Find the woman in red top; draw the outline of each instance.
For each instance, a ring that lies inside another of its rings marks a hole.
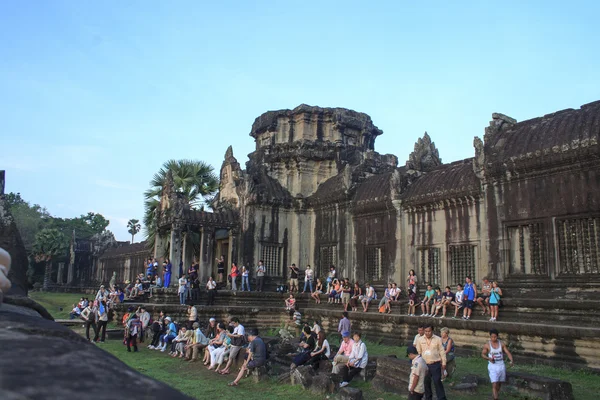
[[[231,272],[230,274],[231,278],[231,282],[232,286],[231,286],[233,291],[237,291],[237,285],[236,280],[239,273],[236,263],[232,263]]]

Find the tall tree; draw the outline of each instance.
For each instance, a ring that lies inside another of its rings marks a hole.
[[[84,222],[86,222],[95,233],[102,233],[106,229],[110,222],[102,215],[98,213],[88,212],[88,215],[82,215],[81,218]]]
[[[135,219],[130,219],[128,222],[127,227],[129,228],[128,232],[132,235],[132,245],[134,242],[134,237],[141,229],[141,225],[139,224],[139,220]]]
[[[174,190],[183,194],[185,199],[192,208],[196,209],[204,206],[204,204],[210,201],[218,189],[219,182],[212,166],[202,161],[201,160],[170,160],[164,163],[160,170],[156,173],[150,183],[150,188],[144,193],[145,197],[145,209],[144,222],[146,233],[146,240],[151,247],[154,243],[156,228],[156,214],[160,200],[161,195],[166,182],[168,172],[171,171],[173,176]]]
[[[65,235],[57,229],[44,228],[36,234],[32,252],[36,262],[45,262],[45,269],[43,285],[44,290],[47,290],[50,283],[52,268],[52,263],[55,258],[65,254],[67,249],[68,245]]]

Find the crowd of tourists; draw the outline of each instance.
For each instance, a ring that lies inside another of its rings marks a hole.
[[[341,304],[345,311],[358,311],[359,307],[366,313],[373,302],[378,303],[377,310],[381,313],[392,313],[392,307],[400,309],[404,303],[407,308],[406,316],[417,317],[417,309],[421,310],[420,316],[424,317],[441,318],[451,317],[455,319],[471,320],[475,307],[480,306],[482,315],[489,315],[489,322],[497,322],[502,293],[497,281],[490,282],[486,276],[482,279],[481,291],[468,275],[464,284],[458,284],[454,293],[448,285],[443,290],[438,286],[427,284],[425,293],[420,297],[416,273],[411,269],[407,278],[407,288],[406,293],[394,282],[389,283],[380,298],[374,287],[367,282],[364,287],[358,282],[351,283],[348,278],[337,278],[335,267],[331,266],[324,284],[320,278],[316,278],[315,290],[309,293],[316,304],[321,304],[321,295],[326,294],[329,304]],[[296,267],[293,263],[290,267],[292,272],[288,290],[290,295],[285,300],[285,308],[291,319],[298,308],[296,300],[299,290]],[[312,289],[312,273],[305,273],[304,294],[307,288]],[[305,271],[312,271],[309,265]]]
[[[202,363],[207,369],[223,375],[229,375],[233,370],[233,366],[240,353],[244,354],[244,360],[234,380],[230,382],[228,386],[237,386],[241,379],[254,369],[264,366],[267,360],[267,352],[265,344],[255,328],[247,331],[237,318],[232,318],[228,321],[219,322],[214,318],[210,318],[204,330],[200,326],[197,309],[194,305],[189,305],[187,309],[187,318],[185,322],[178,323],[161,311],[157,320],[153,320],[148,312],[144,307],[134,308],[130,307],[122,320],[125,331],[124,343],[127,347],[127,352],[138,352],[138,343],[149,340],[148,349],[168,353],[171,357],[180,359],[190,362],[198,361],[202,356]]]
[[[247,331],[236,316],[226,321],[219,322],[214,318],[210,318],[205,328],[201,330],[196,307],[190,304],[187,308],[187,320],[178,323],[161,311],[155,321],[143,306],[135,309],[131,306],[122,321],[126,332],[124,340],[128,352],[138,351],[138,342],[143,343],[148,340],[148,349],[162,352],[189,362],[201,361],[208,370],[222,375],[237,374],[229,386],[237,386],[242,378],[252,370],[265,365],[268,358],[266,345],[255,329]],[[296,352],[292,354],[291,372],[304,364],[318,371],[331,365],[331,369],[322,372],[338,374],[341,378],[340,387],[345,387],[367,367],[369,358],[367,347],[360,332],[353,331],[348,312],[343,312],[337,327],[336,338],[341,337],[339,348],[335,351],[319,321],[309,322],[300,321],[300,335]],[[409,399],[418,400],[423,398],[431,399],[434,389],[439,400],[446,399],[443,380],[455,370],[455,346],[448,328],[441,328],[440,336],[434,335],[433,325],[420,325],[414,339],[407,347],[407,355],[411,360],[411,371],[408,380]],[[490,332],[490,339],[483,347],[481,356],[488,361],[488,371],[493,387],[493,398],[497,400],[501,383],[506,380],[505,354],[513,365],[513,356],[504,343],[498,339],[499,333],[493,328]],[[245,354],[239,371],[233,371],[240,354]]]

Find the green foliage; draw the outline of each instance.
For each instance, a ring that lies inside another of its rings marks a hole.
[[[31,205],[22,199],[19,193],[8,193],[5,197],[12,215],[23,240],[26,250],[31,251],[33,245],[35,241],[35,236],[38,231],[43,228],[46,222],[51,216],[45,208],[37,204]]]
[[[32,250],[32,254],[38,262],[51,260],[55,257],[65,254],[69,243],[64,234],[56,228],[44,228],[35,234],[35,241]]]
[[[128,222],[127,227],[129,228],[128,232],[132,235],[132,245],[134,242],[134,238],[137,233],[141,230],[141,225],[139,224],[139,220],[135,219],[130,219]]]
[[[98,213],[88,212],[88,214],[80,217],[86,224],[88,224],[91,229],[94,233],[102,233],[106,229],[110,222],[102,215]]]
[[[29,282],[32,284],[41,279],[42,276],[47,275],[46,257],[41,255],[46,253],[49,239],[47,232],[38,238],[38,234],[47,229],[52,230],[52,235],[61,234],[59,242],[61,243],[60,251],[50,257],[50,261],[61,261],[68,256],[69,241],[73,236],[77,239],[87,239],[95,235],[106,231],[109,222],[103,215],[91,212],[76,218],[63,218],[53,217],[46,208],[36,204],[32,205],[21,197],[20,193],[10,193],[4,196],[23,240],[25,248],[31,256],[27,273]]]
[[[159,171],[155,174],[150,182],[150,188],[144,193],[145,199],[145,207],[144,222],[146,233],[146,241],[150,244],[154,243],[156,231],[156,215],[160,202],[160,198],[167,181],[167,176],[169,171],[172,173],[174,190],[179,193],[182,193],[186,202],[193,208],[203,208],[205,204],[210,202],[218,188],[219,182],[212,166],[202,161],[192,160],[170,160],[165,162]]]

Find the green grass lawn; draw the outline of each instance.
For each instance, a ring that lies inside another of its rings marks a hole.
[[[105,343],[97,345],[120,359],[135,370],[165,383],[195,398],[202,399],[209,397],[224,398],[237,394],[242,395],[245,400],[259,399],[261,400],[300,396],[304,399],[321,399],[323,396],[316,396],[298,387],[265,382],[255,385],[249,380],[244,380],[237,389],[228,387],[227,383],[233,380],[232,376],[224,377],[207,370],[200,363],[190,364],[174,359],[163,353],[147,349],[143,345],[138,353],[127,353],[125,348],[119,340],[110,340]],[[513,370],[569,381],[572,385],[576,400],[588,400],[597,399],[600,392],[600,376],[586,371],[573,371],[545,366],[521,365],[517,364]],[[41,304],[57,319],[68,317],[72,304],[79,301],[80,294],[34,292],[29,295]],[[449,388],[467,374],[473,374],[487,378],[487,363],[479,357],[457,357],[457,368],[455,376],[444,383]],[[369,355],[395,355],[400,358],[405,357],[406,348],[373,343],[366,339]],[[351,386],[361,388],[367,400],[383,399],[398,400],[406,397],[375,391],[370,382],[352,382]],[[448,396],[454,400],[486,399],[491,397],[491,384],[481,386],[477,393],[472,395],[464,395],[452,393]],[[503,399],[523,399],[523,397],[503,395]],[[332,344],[339,344],[338,340],[330,338]],[[64,311],[58,311],[61,306]],[[268,332],[274,334],[276,330]]]
[[[91,295],[86,295],[75,293],[64,293],[42,292],[30,292],[28,296],[41,305],[56,319],[68,319],[73,305],[78,303],[81,297],[94,297]]]

